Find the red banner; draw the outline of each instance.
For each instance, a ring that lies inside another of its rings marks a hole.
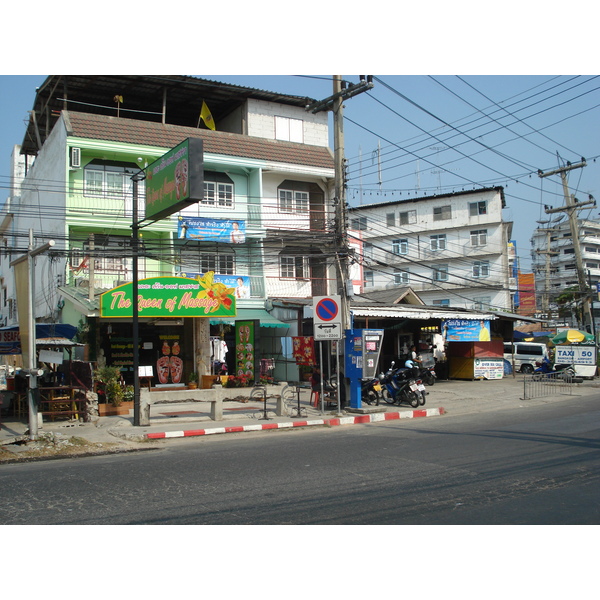
[[[314,339],[311,335],[310,337],[292,337],[293,343],[293,355],[297,365],[301,365],[312,366],[316,365],[314,343]]]

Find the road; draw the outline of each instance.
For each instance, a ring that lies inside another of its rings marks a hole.
[[[192,439],[170,440],[160,449],[119,455],[4,465],[0,469],[0,524],[440,524],[600,524],[600,398],[587,397],[509,411],[408,420],[326,429],[299,429]]]

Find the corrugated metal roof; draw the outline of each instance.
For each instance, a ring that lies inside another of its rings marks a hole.
[[[493,312],[485,313],[465,312],[453,310],[440,310],[430,309],[426,307],[416,307],[412,308],[404,304],[401,308],[383,307],[362,307],[360,308],[352,307],[351,311],[354,317],[367,317],[415,319],[449,319],[486,320],[495,320],[499,318],[497,313]]]

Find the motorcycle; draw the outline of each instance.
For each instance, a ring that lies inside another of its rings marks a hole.
[[[566,382],[571,382],[574,380],[576,373],[574,367],[568,364],[561,364],[557,365],[552,363],[546,356],[541,362],[536,362],[536,368],[533,373],[533,377],[534,381],[539,381],[546,377],[548,378],[553,375],[564,380]]]
[[[433,366],[427,367],[422,366],[419,370],[419,376],[425,385],[434,386],[437,376]]]
[[[414,408],[425,403],[426,392],[421,380],[416,378],[413,369],[402,368],[394,369],[395,362],[392,362],[390,367],[386,373],[381,373],[379,377],[382,387],[382,397],[387,403],[400,405],[404,402],[408,403]]]
[[[362,401],[369,405],[373,405],[379,406],[381,397],[382,387],[379,378],[368,378],[361,380],[361,397]]]

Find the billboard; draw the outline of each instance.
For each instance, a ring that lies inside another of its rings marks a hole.
[[[146,171],[146,200],[145,219],[150,220],[160,220],[190,205],[202,200],[204,188],[203,143],[200,138],[188,138],[180,144],[166,153],[161,158],[149,165]]]
[[[518,278],[519,300],[519,305],[517,314],[528,316],[534,316],[536,312],[535,278],[534,273],[523,273],[519,272]]]
[[[143,279],[138,282],[138,313],[140,317],[219,317],[236,316],[236,305],[235,290],[213,279],[213,272],[208,272],[200,279],[191,279],[172,276],[158,277]],[[105,318],[133,318],[133,283],[128,283],[107,291],[100,296],[100,317]]]
[[[490,326],[490,320],[451,319],[441,321],[444,338],[447,342],[459,341],[464,342],[480,342],[491,341]]]

